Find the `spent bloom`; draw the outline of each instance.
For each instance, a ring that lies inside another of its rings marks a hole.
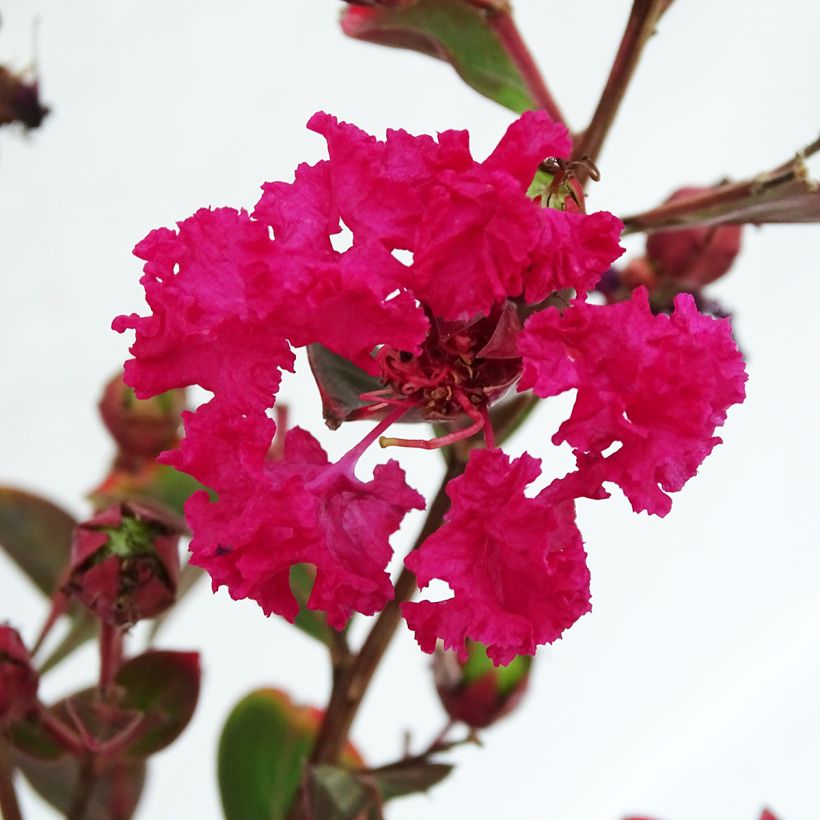
[[[390,130],[383,141],[321,112],[307,126],[327,140],[329,159],[297,168],[293,183],[267,183],[253,212],[202,209],[174,229],[156,229],[137,245],[150,314],[118,317],[114,329],[137,331],[124,377],[141,398],[196,383],[214,395],[194,413],[184,413],[185,440],[161,458],[215,491],[193,495],[185,510],[193,533],[192,558],[235,598],[254,598],[264,610],[294,619],[298,607],[289,585],[289,570],[301,562],[317,567],[309,608],[325,611],[332,626],[342,627],[352,613],[377,613],[394,595],[386,567],[392,553],[390,539],[407,512],[425,505],[395,460],[381,465],[367,483],[354,474],[359,456],[372,444],[435,449],[483,432],[486,448],[473,449],[464,474],[449,483],[450,510],[443,524],[406,561],[423,586],[438,578],[450,584],[451,599],[404,604],[403,613],[425,652],[441,640],[465,660],[468,640],[481,641],[496,664],[555,640],[589,609],[589,576],[574,507],[576,497],[605,498],[604,482],[619,484],[636,509],[665,515],[670,493],[681,488],[719,439],[713,436],[729,405],[742,400],[745,372],[727,324],[699,314],[689,296],[680,297],[673,316],[653,316],[643,292],[619,306],[588,305],[587,293],[620,255],[621,221],[606,212],[587,214],[571,172],[569,135],[542,112],[528,112],[511,125],[489,158],[474,160],[466,131],[444,131],[435,138]],[[540,477],[540,462],[526,454],[513,461],[496,447],[489,408],[516,390],[530,390],[542,398],[577,389],[574,412],[553,438],[575,448],[578,469],[533,496],[524,491]],[[331,427],[356,418],[377,422],[360,443],[334,464],[310,434],[298,428],[288,432],[282,452],[270,452],[276,426],[270,416],[283,371],[293,369],[296,347],[307,347]],[[434,422],[448,431],[430,441],[384,435],[395,422]],[[349,249],[337,251],[332,240],[346,225],[353,237]]]

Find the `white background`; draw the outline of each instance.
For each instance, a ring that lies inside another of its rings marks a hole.
[[[724,441],[678,498],[667,520],[634,516],[622,496],[579,507],[593,578],[594,609],[555,646],[541,651],[529,698],[516,714],[485,734],[486,746],[452,755],[460,767],[445,785],[389,809],[392,820],[513,817],[522,820],[613,820],[637,811],[666,820],[755,820],[766,803],[788,820],[820,818],[820,658],[816,466],[818,453],[817,376],[820,229],[797,226],[747,230],[737,269],[712,291],[736,311],[736,331],[749,358],[749,398],[730,414]],[[302,127],[312,112],[323,108],[377,133],[389,126],[430,133],[449,127],[470,128],[476,154],[483,157],[512,119],[509,113],[463,86],[448,66],[423,57],[347,41],[337,30],[335,0],[140,0],[5,0],[0,55],[21,67],[30,56],[31,21],[38,16],[43,95],[55,112],[29,140],[7,130],[0,135],[0,349],[1,353],[0,481],[42,491],[82,515],[84,493],[98,481],[113,450],[93,410],[100,386],[125,357],[127,341],[107,329],[114,314],[141,309],[140,270],[129,249],[151,228],[172,223],[204,205],[252,206],[263,180],[289,179],[297,162],[321,157],[322,141]],[[589,203],[622,215],[654,204],[681,184],[752,174],[782,161],[818,134],[820,6],[809,0],[678,0],[652,41],[600,162],[603,176]],[[213,762],[220,725],[234,702],[254,686],[281,685],[303,701],[322,704],[329,687],[323,650],[285,623],[202,587],[180,608],[160,642],[166,647],[203,651],[204,690],[195,719],[178,743],[156,758],[138,820],[220,817]],[[519,1],[519,21],[572,124],[581,128],[591,113],[628,12],[629,0]],[[402,730],[411,727],[420,745],[443,721],[430,682],[427,660],[402,628],[353,731],[364,754],[375,765],[398,755]],[[8,562],[0,556],[0,613],[34,637],[44,602]],[[339,455],[364,428],[331,435],[321,429],[316,393],[304,370],[282,388],[295,421],[322,435],[332,454]],[[509,449],[542,455],[549,474],[559,474],[569,457],[547,443],[568,403],[559,401],[541,410]],[[89,647],[43,683],[47,699],[91,682],[96,658]],[[412,453],[405,459],[411,483],[429,493],[441,470],[436,454]],[[36,796],[23,790],[24,813],[31,820],[54,816]],[[395,543],[406,546],[421,521],[415,516]]]

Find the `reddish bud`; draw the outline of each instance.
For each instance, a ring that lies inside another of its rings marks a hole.
[[[484,728],[510,713],[519,704],[527,688],[532,660],[531,656],[518,656],[507,666],[495,666],[489,658],[483,645],[475,642],[467,642],[468,658],[463,664],[453,652],[437,650],[433,663],[435,683],[439,697],[448,715],[454,720],[462,722],[473,728]]]
[[[716,280],[728,272],[740,250],[742,225],[723,224],[715,226],[671,230],[654,233],[648,237],[646,247],[648,256],[661,278],[673,280],[692,289],[702,287]],[[689,197],[708,189],[698,188],[684,188],[674,193],[666,202],[672,202]]]
[[[15,722],[24,716],[32,706],[36,698],[38,687],[38,676],[31,664],[31,658],[17,631],[8,625],[0,625],[0,729]]]
[[[64,590],[78,599],[105,622],[121,626],[158,615],[174,603],[179,575],[178,539],[181,531],[178,525],[165,515],[135,502],[123,502],[109,507],[75,529],[71,555],[70,576]]]
[[[147,400],[137,400],[133,390],[124,383],[118,374],[108,382],[98,406],[103,420],[124,456],[140,456],[153,459],[162,451],[176,446],[179,438],[180,414],[185,408],[185,390],[172,390]]]
[[[0,65],[0,126],[15,123],[20,123],[27,129],[33,129],[39,127],[49,111],[48,107],[43,106],[39,97],[39,86],[36,80],[32,81],[14,73]]]

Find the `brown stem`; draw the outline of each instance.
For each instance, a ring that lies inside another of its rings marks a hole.
[[[654,32],[657,22],[670,5],[672,0],[633,0],[631,12],[607,81],[589,126],[580,136],[576,143],[573,159],[579,159],[585,156],[596,161],[618,110],[646,43]],[[582,166],[576,174],[583,184],[588,177],[588,173]]]
[[[555,121],[566,124],[564,116],[548,87],[514,20],[511,10],[495,10],[490,8],[486,11],[488,24],[495,32],[505,50],[520,72],[534,101]]]
[[[400,604],[410,599],[416,588],[414,575],[405,567],[402,571],[395,585],[395,597],[380,614],[360,650],[346,668],[341,671],[334,685],[330,700],[311,757],[311,763],[333,763],[338,759],[372,677],[400,622]],[[417,547],[442,524],[444,515],[449,507],[449,499],[445,492],[449,481],[462,473],[465,465],[464,461],[453,459],[448,465],[439,490],[431,505],[425,523],[412,549]]]
[[[804,160],[820,151],[820,137],[797,153],[796,157],[767,172],[739,182],[727,182],[694,194],[668,202],[647,211],[624,218],[625,233],[644,231],[649,232],[688,226],[701,226],[730,221],[759,223],[769,221],[800,222],[795,213],[788,219],[760,219],[761,213],[748,212],[744,217],[743,207],[753,205],[756,198],[776,190],[796,196],[802,193],[811,193],[815,195],[816,183],[808,182],[803,175],[807,173]]]
[[[67,820],[85,820],[90,805],[97,779],[94,758],[90,754],[82,763],[74,797],[67,815]]]
[[[6,820],[22,820],[22,816],[14,785],[14,768],[9,756],[5,741],[0,737],[0,816]]]

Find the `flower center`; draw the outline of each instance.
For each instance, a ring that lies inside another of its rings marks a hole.
[[[507,303],[488,316],[466,322],[448,323],[431,318],[431,330],[418,356],[386,346],[377,351],[377,359],[382,371],[381,381],[396,397],[419,409],[424,419],[430,421],[445,421],[484,410],[504,395],[516,382],[521,374],[522,363],[517,348],[517,336],[521,326],[514,305]]]

